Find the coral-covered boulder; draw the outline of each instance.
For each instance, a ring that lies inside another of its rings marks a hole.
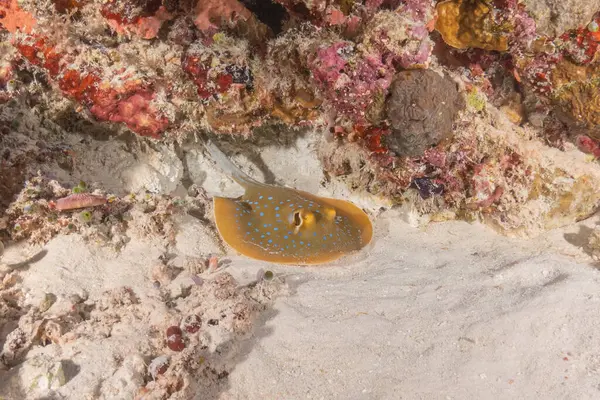
[[[432,70],[401,71],[394,79],[387,102],[387,116],[392,127],[392,134],[386,140],[389,149],[403,156],[420,156],[428,148],[438,143],[444,138],[451,134],[453,122],[458,112],[465,107],[465,102],[456,85],[450,78],[441,76]]]

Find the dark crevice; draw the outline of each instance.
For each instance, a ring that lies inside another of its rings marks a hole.
[[[280,4],[270,0],[240,0],[243,5],[256,15],[257,18],[271,29],[275,35],[277,35],[282,32],[283,22],[288,19],[288,14],[285,8]]]

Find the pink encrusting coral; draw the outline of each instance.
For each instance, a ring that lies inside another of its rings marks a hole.
[[[389,65],[383,64],[381,59],[375,56],[357,54],[354,45],[349,42],[338,42],[326,47],[319,48],[313,58],[309,60],[308,65],[316,85],[319,89],[322,96],[326,101],[326,106],[341,117],[346,118],[354,124],[362,124],[367,122],[369,106],[376,103],[377,99],[386,97],[386,91],[390,84],[394,69]]]

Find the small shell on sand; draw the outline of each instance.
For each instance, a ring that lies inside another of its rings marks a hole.
[[[86,193],[77,193],[57,200],[55,204],[55,208],[60,211],[69,210],[88,207],[92,207],[100,205],[107,203],[107,199],[105,197]]]

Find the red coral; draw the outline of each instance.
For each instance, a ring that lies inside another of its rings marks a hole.
[[[32,64],[46,69],[52,77],[56,77],[60,70],[60,63],[62,55],[55,51],[55,46],[49,43],[47,38],[37,35],[31,35],[16,43],[15,46],[24,57]]]
[[[157,137],[165,130],[169,123],[168,119],[156,110],[150,103],[155,97],[150,87],[136,80],[130,80],[126,77],[112,77],[122,82],[120,86],[103,82],[99,71],[82,66],[78,69],[64,68],[69,62],[61,62],[71,58],[70,53],[62,54],[57,52],[54,45],[50,44],[47,38],[39,36],[28,36],[14,44],[21,55],[35,65],[47,70],[51,77],[57,79],[59,87],[64,94],[88,107],[93,115],[99,120],[124,123],[134,132],[144,136]]]
[[[96,74],[90,73],[83,76],[78,70],[69,69],[64,72],[62,77],[59,81],[59,87],[63,92],[66,95],[84,104],[89,104],[93,102],[93,99],[97,91],[98,84],[100,80]]]
[[[234,82],[232,75],[226,71],[213,71],[209,62],[213,59],[209,58],[208,62],[203,62],[199,56],[188,54],[186,54],[182,62],[182,68],[191,78],[197,87],[198,95],[203,99],[207,99],[217,94],[226,93]]]

